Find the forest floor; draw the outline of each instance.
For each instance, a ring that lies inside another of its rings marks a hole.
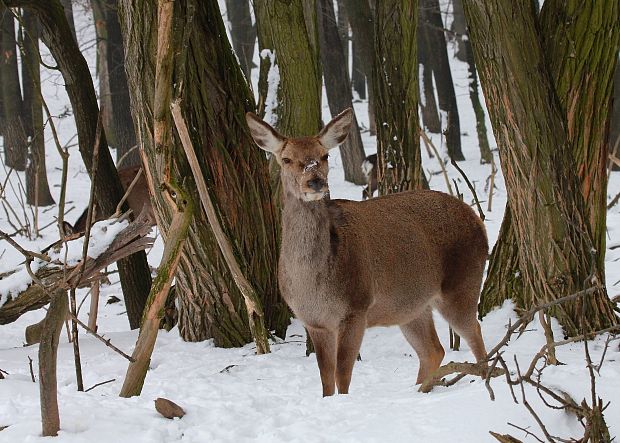
[[[87,392],[77,392],[72,347],[63,331],[59,348],[58,383],[61,429],[57,442],[205,442],[209,441],[314,442],[402,442],[471,442],[494,441],[488,432],[509,433],[525,441],[536,441],[507,423],[513,423],[542,437],[542,433],[522,403],[515,404],[503,377],[491,380],[496,399],[491,401],[483,380],[468,376],[452,387],[440,387],[427,394],[417,393],[416,379],[418,359],[397,328],[376,328],[367,330],[361,352],[362,360],[356,363],[350,395],[321,398],[321,385],[315,357],[305,357],[305,333],[300,323],[294,320],[285,339],[271,341],[272,354],[257,356],[252,343],[240,349],[219,349],[210,342],[185,343],[176,330],[160,332],[141,397],[126,399],[118,397],[128,362],[91,336],[81,334],[80,341],[85,388],[110,380],[115,380]],[[0,326],[0,369],[9,373],[0,383],[0,430],[0,442],[42,442],[38,384],[31,379],[28,361],[32,357],[37,380],[37,346],[23,346],[25,327],[42,319],[43,309],[25,315],[10,325]],[[463,151],[467,160],[459,163],[475,187],[483,207],[491,246],[496,241],[506,201],[506,193],[501,171],[496,175],[492,209],[488,211],[490,165],[481,165],[473,113],[469,99],[466,65],[451,57],[461,121]],[[62,142],[70,145],[68,208],[75,207],[66,218],[73,222],[87,205],[89,181],[77,149],[75,129],[62,79],[55,72],[43,71],[44,95],[54,115]],[[590,383],[582,342],[558,348],[557,357],[564,365],[548,367],[541,378],[546,385],[564,390],[579,402],[590,397]],[[102,287],[98,331],[129,354],[135,343],[138,331],[129,331],[118,275],[112,275],[110,284]],[[604,413],[612,435],[620,436],[620,354],[617,341],[611,344],[596,380],[598,396],[611,403]],[[525,395],[552,434],[565,438],[583,436],[582,427],[574,416],[545,406],[534,389],[526,388]],[[620,294],[620,204],[608,212],[608,248],[606,252],[606,282],[610,297]],[[513,370],[515,355],[522,367],[527,365],[545,341],[540,325],[534,320],[520,338],[511,341],[503,356]],[[508,323],[517,319],[510,302],[483,318],[482,329],[488,350],[504,336]],[[361,187],[344,182],[340,158],[337,152],[330,160],[330,185],[332,198],[361,199]],[[24,182],[24,173],[10,173],[6,197],[16,212],[10,222],[34,218],[30,208],[22,206],[18,181]],[[79,38],[94,72],[95,56],[92,22],[83,11],[77,10]],[[46,131],[48,172],[53,195],[58,200],[61,164],[53,145],[48,127]],[[458,351],[449,351],[448,325],[436,315],[438,333],[447,353],[444,362],[474,360],[466,344]],[[165,420],[155,411],[153,401],[158,397],[170,398],[188,412],[183,419]],[[423,164],[432,189],[448,191],[437,158],[430,158],[423,146]],[[37,238],[15,237],[24,248],[38,250],[58,239],[54,223]],[[0,246],[0,273],[15,268],[22,259],[18,252],[3,242]],[[473,196],[458,173],[450,164],[446,166],[452,187],[454,179],[466,202],[473,203]],[[600,362],[605,343],[605,336],[589,342],[593,362]],[[43,226],[54,221],[56,206],[38,212],[38,225]],[[620,191],[620,172],[613,172],[609,181],[609,201]],[[160,238],[149,253],[149,263],[156,268],[163,249]],[[368,127],[365,101],[354,104],[361,125]],[[368,154],[375,151],[376,140],[365,131],[363,137]],[[431,135],[444,161],[448,155],[438,134]],[[8,216],[0,215],[0,229],[13,232]],[[563,335],[556,321],[552,325],[557,340]],[[87,290],[78,290],[78,302],[85,297],[88,306]],[[112,295],[121,298],[119,303],[105,304]],[[0,182],[4,182],[9,172],[0,169]],[[487,120],[492,149],[496,146]],[[328,109],[324,106],[324,121],[330,120]],[[78,315],[87,322],[86,307]]]

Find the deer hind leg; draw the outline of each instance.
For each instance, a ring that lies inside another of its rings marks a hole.
[[[335,391],[336,352],[336,331],[323,328],[316,328],[307,326],[307,330],[310,335],[314,346],[323,389],[323,397],[334,395]]]
[[[350,384],[351,380],[353,367],[359,352],[366,327],[366,314],[353,314],[344,319],[339,326],[337,357],[336,382],[339,394],[348,394]]]
[[[432,316],[432,308],[429,306],[422,311],[414,320],[409,323],[399,326],[408,342],[414,349],[418,356],[420,364],[416,383],[420,384],[433,372],[439,367],[443,358],[445,353],[437,335]]]
[[[464,338],[478,362],[485,360],[487,355],[481,331],[480,325],[477,319],[477,305],[479,286],[478,284],[475,289],[471,289],[464,288],[464,291],[446,293],[441,300],[436,303],[436,307],[457,334]]]

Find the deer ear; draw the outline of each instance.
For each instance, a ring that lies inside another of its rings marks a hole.
[[[252,137],[257,145],[263,150],[274,153],[279,151],[282,147],[286,139],[273,128],[253,113],[247,111],[246,116],[246,121]]]
[[[348,135],[353,118],[353,112],[352,108],[348,108],[332,119],[321,131],[318,136],[321,143],[328,149],[334,148],[345,141]]]

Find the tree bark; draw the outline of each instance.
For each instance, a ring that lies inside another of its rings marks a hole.
[[[44,321],[38,355],[39,363],[39,380],[40,402],[42,422],[42,434],[44,437],[49,436],[57,436],[60,426],[60,420],[58,407],[57,390],[57,378],[56,374],[57,366],[57,355],[60,333],[67,314],[68,306],[68,300],[66,292],[61,291],[52,298],[49,308]]]
[[[26,181],[27,203],[32,205],[47,206],[54,204],[55,202],[50,192],[47,175],[45,157],[45,147],[41,90],[40,67],[38,18],[32,11],[26,10],[23,15],[24,36],[23,41],[24,52],[22,63],[22,77],[24,85],[24,91],[30,90],[30,100],[24,100],[24,104],[29,106],[24,111],[25,116],[29,116],[31,132],[30,139],[29,159],[26,170]]]
[[[138,127],[139,143],[146,159],[146,175],[152,192],[165,182],[168,167],[170,184],[183,187],[189,193],[196,196],[196,188],[177,133],[170,134],[169,144],[157,151],[153,121],[169,120],[169,102],[173,93],[183,98],[183,111],[200,164],[225,232],[232,242],[242,270],[255,285],[265,309],[267,327],[283,337],[290,315],[278,292],[276,275],[278,243],[277,218],[269,184],[268,164],[262,152],[254,144],[246,128],[244,113],[255,109],[250,91],[228,42],[220,12],[215,0],[196,2],[178,0],[174,2],[173,36],[169,64],[161,66],[156,90],[155,54],[153,49],[157,47],[157,5],[149,0],[121,0],[119,4],[119,17],[127,52],[126,60],[133,115]],[[213,338],[217,346],[240,346],[252,340],[241,295],[225,263],[203,211],[196,211],[184,248],[176,278],[179,309],[179,331],[184,340],[197,341]],[[173,213],[165,198],[166,194],[158,191],[153,194],[158,225],[165,239],[170,228]]]
[[[270,124],[286,136],[312,136],[317,134],[321,127],[321,73],[319,61],[319,46],[316,15],[316,0],[304,2],[284,2],[277,0],[255,0],[254,8],[257,21],[259,45],[261,52],[268,50],[275,54],[275,65],[280,73],[276,99],[277,107],[273,110]],[[266,69],[262,65],[270,63],[269,58],[264,57],[261,61],[261,74],[264,78],[270,69],[276,69],[272,66]],[[262,89],[261,96],[266,94],[268,90]],[[262,104],[265,99],[259,99]],[[261,84],[266,85],[265,79]]]
[[[616,0],[602,0],[595,2],[583,2],[576,0],[562,1],[552,0],[544,3],[540,15],[543,43],[543,49],[565,120],[568,142],[576,162],[576,171],[586,206],[586,218],[589,222],[597,255],[599,271],[604,275],[604,260],[606,248],[607,164],[608,152],[606,142],[608,137],[613,93],[613,79],[620,47],[620,7]]]
[[[0,77],[3,99],[4,127],[3,126],[5,161],[7,166],[23,172],[26,168],[27,148],[27,139],[23,119],[23,105],[17,64],[16,43],[13,13],[3,5],[0,5],[1,27],[0,49],[2,56],[0,62]]]
[[[338,31],[341,43],[343,55],[345,63],[345,68],[350,79],[351,75],[349,71],[349,48],[351,40],[350,37],[348,16],[344,2],[344,0],[336,0],[337,10],[337,23]]]
[[[238,59],[242,70],[248,82],[250,82],[251,74],[251,70],[253,66],[253,57],[257,34],[256,27],[253,26],[250,11],[250,3],[246,0],[226,0],[226,9],[231,28],[230,29],[233,47]]]
[[[620,158],[620,55],[618,57],[615,69],[614,80],[613,109],[610,121],[610,127],[609,138],[608,140],[610,153],[617,158]],[[620,170],[620,165],[614,163],[612,167],[614,171]]]
[[[343,52],[333,7],[333,0],[318,0],[319,30],[324,81],[331,115],[334,117],[347,108],[352,106],[352,93],[347,68],[347,62],[344,58]],[[364,150],[359,127],[354,113],[353,120],[348,138],[340,147],[345,175],[345,180],[360,185],[368,184],[361,167],[366,156]]]
[[[124,193],[119,177],[108,149],[105,135],[102,130],[100,139],[96,140],[98,116],[99,112],[93,84],[88,66],[72,35],[59,0],[51,0],[43,2],[35,0],[8,0],[7,5],[11,6],[30,7],[38,14],[42,27],[41,39],[46,44],[57,63],[62,74],[73,110],[78,134],[79,149],[86,167],[91,175],[93,168],[93,150],[95,143],[99,143],[99,150],[95,196],[100,210],[107,216],[115,212],[117,205]],[[139,328],[139,323],[149,291],[151,283],[150,271],[144,252],[140,252],[117,262],[131,329]]]
[[[417,25],[417,1],[392,0],[378,3],[376,11],[375,36],[375,85],[378,161],[377,179],[380,195],[384,195],[422,187],[422,176],[418,118],[417,47],[416,31]]]
[[[593,284],[592,278],[602,281],[602,273],[597,260],[591,260],[590,253],[593,245],[590,226],[571,151],[572,147],[564,128],[564,117],[554,89],[553,81],[547,70],[539,68],[546,65],[537,28],[537,14],[531,2],[507,2],[499,0],[471,0],[464,4],[472,41],[501,157],[508,193],[524,288],[521,297],[523,306],[528,307],[573,293]],[[572,336],[580,333],[605,328],[618,322],[605,290],[601,287],[592,297],[554,307],[552,313],[562,325],[566,334]],[[509,27],[514,31],[508,34],[504,31]]]
[[[78,42],[76,32],[75,24],[73,15],[72,0],[61,0],[61,4],[62,4],[66,19],[74,39],[76,43]]]
[[[443,23],[438,0],[421,0],[420,4],[421,26],[425,28],[424,32],[427,39],[426,59],[430,62],[434,75],[440,109],[445,112],[444,132],[448,153],[453,160],[458,161],[465,160],[461,147],[460,121],[453,82],[448,57]]]
[[[137,166],[141,162],[138,148],[131,150],[137,145],[136,136],[130,108],[130,100],[124,60],[124,49],[120,26],[117,13],[117,0],[104,0],[105,21],[107,40],[106,54],[108,74],[109,90],[112,108],[111,109],[112,123],[117,142],[116,146],[117,166],[122,167]]]

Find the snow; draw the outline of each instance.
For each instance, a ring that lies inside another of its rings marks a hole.
[[[493,441],[488,431],[511,434],[527,442],[535,440],[512,427],[509,422],[541,435],[534,421],[522,404],[515,404],[503,378],[490,381],[497,400],[491,402],[483,381],[469,376],[450,388],[437,388],[427,395],[417,392],[418,359],[397,328],[375,328],[367,330],[361,351],[362,361],[355,363],[350,395],[321,398],[321,385],[315,357],[305,358],[305,333],[301,324],[294,320],[284,340],[271,341],[272,354],[257,356],[253,344],[237,349],[215,348],[212,342],[183,343],[176,328],[169,332],[160,331],[141,397],[118,398],[128,362],[90,335],[79,335],[85,387],[115,379],[88,392],[77,392],[72,350],[65,333],[61,333],[58,360],[58,389],[61,423],[58,443],[77,442],[289,442],[472,442]],[[0,443],[50,441],[41,437],[37,365],[37,346],[22,346],[24,328],[44,318],[44,309],[28,313],[12,324],[0,326],[0,369],[9,373],[0,383],[0,429]],[[474,186],[484,208],[490,243],[496,242],[506,201],[505,183],[500,170],[496,176],[492,209],[486,210],[491,165],[481,165],[473,114],[469,100],[466,65],[451,57],[462,131],[463,152],[467,160],[459,163]],[[87,205],[89,181],[76,147],[75,130],[62,80],[56,71],[43,71],[44,93],[58,126],[61,143],[70,145],[68,208],[75,208],[67,217],[69,221]],[[564,365],[546,369],[542,379],[547,385],[568,391],[578,402],[591,395],[582,342],[558,348],[557,357]],[[123,298],[117,274],[111,274],[111,284],[102,286],[100,296],[99,332],[129,354],[134,347],[138,332],[129,330],[123,303],[105,304],[111,295]],[[604,401],[612,401],[604,414],[613,435],[620,435],[620,372],[618,342],[614,342],[606,353],[597,383],[597,393]],[[565,438],[578,436],[581,428],[574,416],[545,407],[534,390],[526,388],[527,398],[552,433]],[[540,325],[534,320],[520,338],[513,338],[503,356],[514,370],[513,355],[523,368],[545,342]],[[505,334],[508,323],[517,319],[509,301],[486,316],[481,324],[488,350]],[[345,182],[339,150],[330,152],[330,190],[333,198],[361,199],[362,187]],[[606,282],[610,297],[620,293],[620,248],[607,249],[606,258]],[[76,12],[77,30],[93,72],[95,63],[92,22],[79,8]],[[59,200],[60,162],[47,127],[46,133],[48,170],[53,196]],[[443,362],[473,360],[465,343],[460,351],[449,351],[448,326],[440,316],[435,316],[437,331],[447,354]],[[10,175],[6,196],[20,220],[34,220],[29,208],[20,209],[18,177],[24,182],[24,173]],[[182,419],[166,420],[157,414],[152,403],[158,397],[171,398],[188,412]],[[438,162],[422,148],[423,166],[432,188],[448,191]],[[40,238],[14,237],[25,249],[40,250],[57,239],[58,233],[54,224],[42,230]],[[0,274],[16,267],[24,258],[6,243],[0,243]],[[608,211],[608,243],[617,244],[620,230],[620,204]],[[93,254],[122,226],[118,223],[95,229],[98,234],[88,250]],[[455,180],[466,202],[473,204],[473,196],[454,167],[446,165],[449,180]],[[606,337],[599,337],[589,343],[593,361],[600,361]],[[38,210],[39,227],[54,221],[57,207]],[[366,102],[353,104],[361,127],[369,127]],[[608,200],[620,192],[620,172],[611,172]],[[150,265],[157,266],[163,249],[160,237],[148,255]],[[361,134],[368,155],[375,152],[376,140],[366,131]],[[439,134],[429,134],[444,159],[448,156]],[[8,217],[1,215],[0,229],[12,232]],[[37,382],[31,381],[27,357],[32,358]],[[90,297],[86,288],[77,290],[78,301]],[[331,120],[327,103],[323,103],[323,120]],[[553,319],[552,326],[556,337],[561,337],[561,329]],[[70,256],[81,257],[81,246],[77,245]],[[24,284],[24,275],[15,278],[14,285]],[[83,309],[78,316],[85,322],[89,316]],[[44,61],[53,65],[50,57],[44,53]],[[496,144],[489,132],[491,148]],[[0,171],[1,184],[7,177]]]
[[[261,58],[269,58],[270,66],[267,76],[267,84],[268,82],[267,94],[265,100],[265,113],[263,119],[272,126],[276,126],[278,117],[275,111],[278,105],[278,91],[280,80],[280,76],[279,67],[277,63],[275,50],[263,49],[260,54]],[[255,88],[256,92],[259,89]]]

